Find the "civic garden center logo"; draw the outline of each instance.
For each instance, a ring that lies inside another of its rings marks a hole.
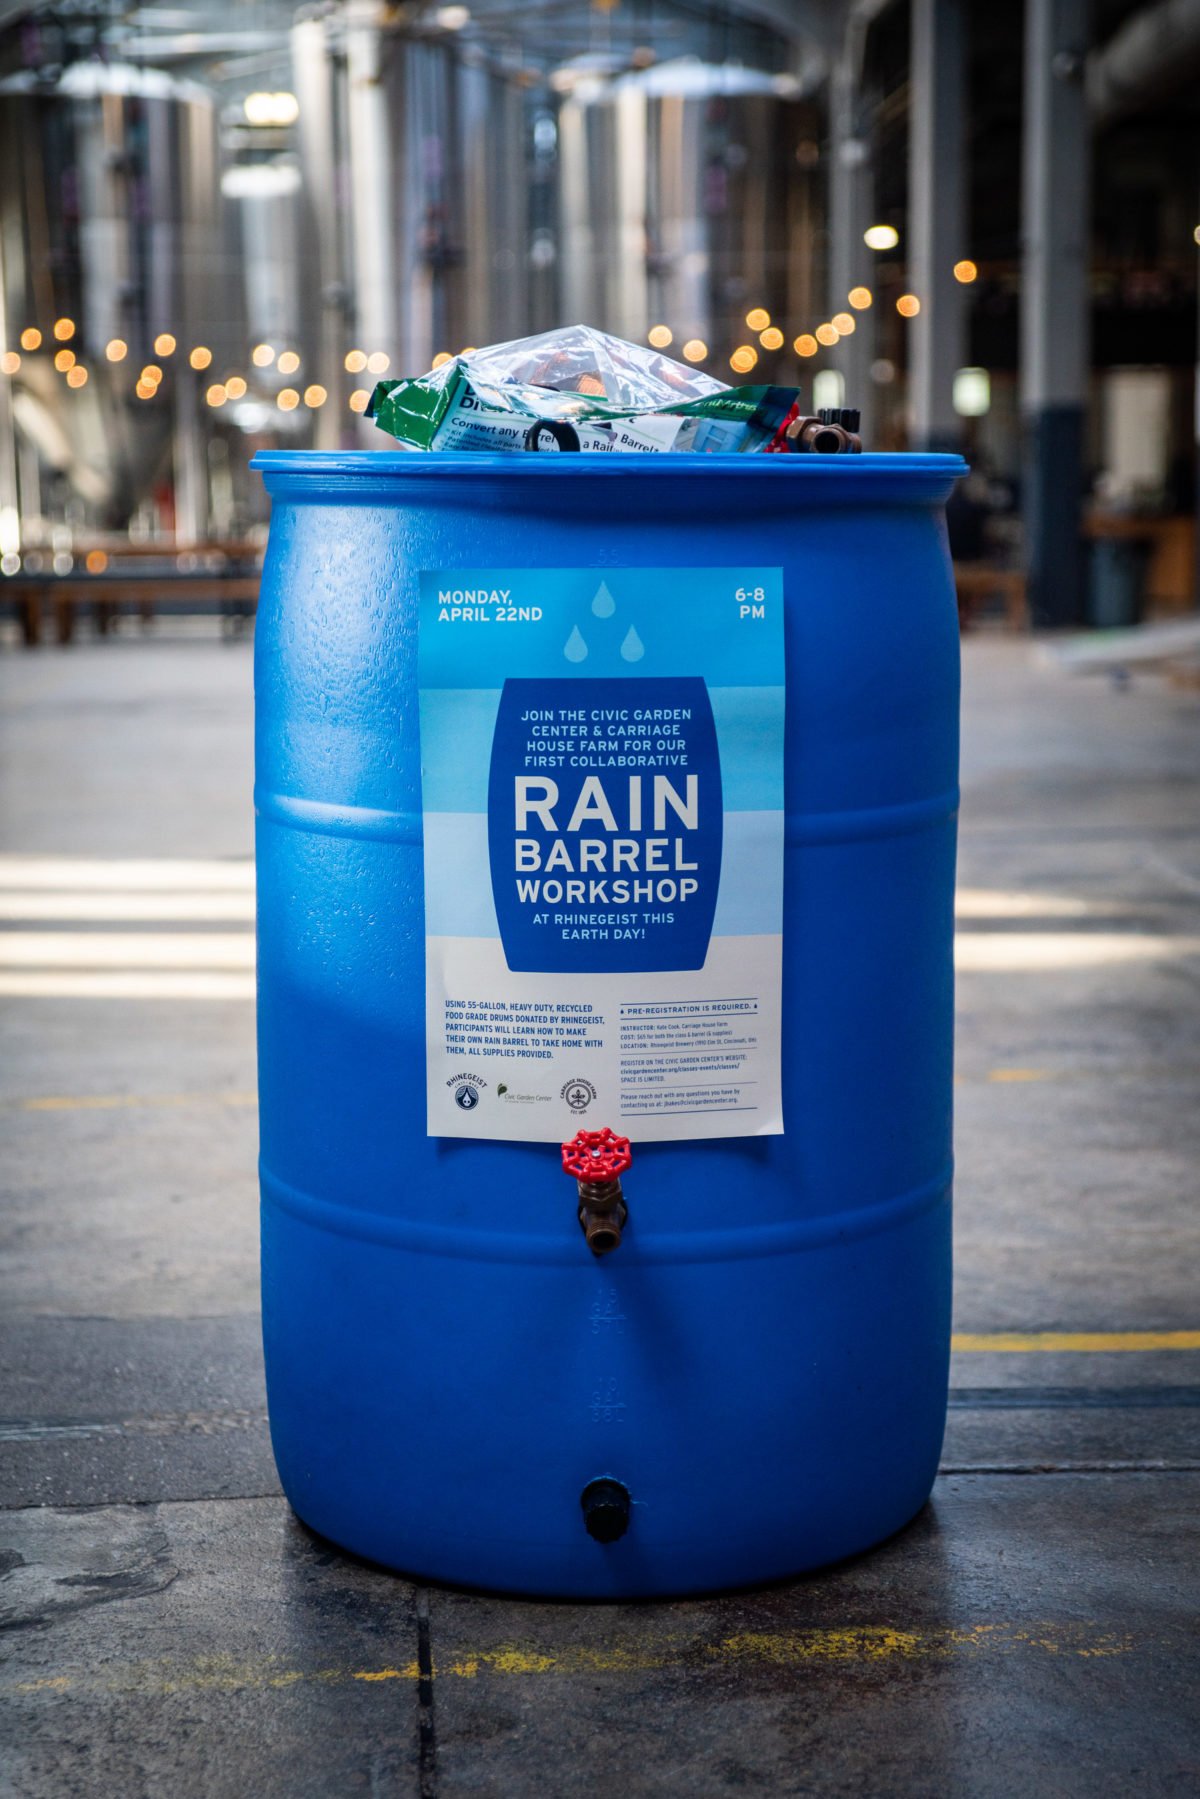
[[[454,1102],[462,1111],[471,1111],[479,1105],[482,1094],[480,1090],[488,1084],[472,1072],[453,1075],[446,1083],[447,1087],[452,1088]]]
[[[582,1114],[597,1097],[597,1090],[591,1081],[576,1079],[564,1084],[560,1096],[574,1114]]]

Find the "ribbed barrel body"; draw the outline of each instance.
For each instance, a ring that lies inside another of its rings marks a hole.
[[[957,617],[941,508],[961,464],[949,457],[760,458],[327,456],[279,453],[258,458],[274,502],[256,645],[260,1076],[264,1329],[273,1441],[286,1493],[304,1521],[355,1552],[427,1577],[548,1594],[637,1595],[711,1588],[780,1576],[863,1549],[913,1517],[931,1490],[943,1431],[949,1339],[953,904],[958,714]],[[417,591],[423,569],[732,567],[740,563],[782,570],[786,672],[782,1014],[783,1134],[634,1144],[629,1228],[616,1254],[592,1256],[553,1145],[427,1135],[422,799],[417,682]],[[617,1542],[597,1544],[582,1527],[581,1490],[607,1476],[632,1495],[631,1526]]]

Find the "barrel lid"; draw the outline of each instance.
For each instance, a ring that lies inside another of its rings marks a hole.
[[[552,454],[377,451],[263,450],[255,455],[250,466],[260,471],[271,494],[302,500],[361,500],[418,487],[423,501],[450,500],[469,487],[474,502],[488,489],[497,497],[519,487],[527,504],[532,490],[561,493],[564,503],[579,483],[604,482],[606,489],[634,487],[644,492],[649,482],[662,500],[670,489],[675,504],[681,487],[695,491],[737,484],[739,504],[752,506],[887,503],[906,505],[944,502],[954,482],[969,472],[967,462],[953,453],[864,453],[857,455],[685,455],[596,452]]]

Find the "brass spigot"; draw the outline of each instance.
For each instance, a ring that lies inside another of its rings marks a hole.
[[[572,1141],[562,1144],[563,1171],[577,1179],[578,1219],[589,1247],[598,1258],[619,1248],[628,1215],[619,1176],[631,1166],[631,1148],[629,1139],[616,1135],[608,1126],[596,1131],[580,1130]]]
[[[785,437],[788,450],[794,452],[824,454],[848,454],[861,453],[862,445],[858,432],[859,414],[855,409],[843,408],[839,409],[822,409],[818,414],[798,417],[786,427]]]

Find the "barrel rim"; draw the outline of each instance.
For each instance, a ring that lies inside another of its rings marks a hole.
[[[931,477],[953,482],[969,473],[969,464],[956,453],[912,452],[867,452],[853,456],[619,454],[598,451],[536,457],[522,452],[424,452],[380,450],[275,450],[258,450],[249,465],[263,473],[305,477],[413,478],[425,481],[449,474],[516,480],[620,479],[624,477],[697,480],[729,479],[856,482],[872,475],[911,480],[914,485],[926,485]]]

